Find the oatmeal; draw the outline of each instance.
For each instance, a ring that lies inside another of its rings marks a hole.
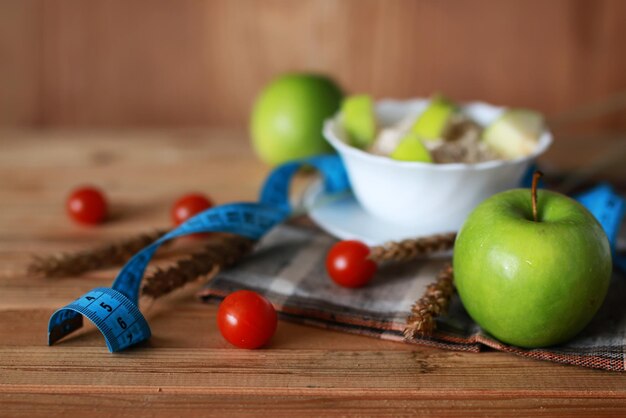
[[[536,147],[540,136],[544,129],[544,123],[541,115],[533,111],[521,109],[509,109],[504,111],[502,115],[488,126],[483,126],[463,112],[462,108],[442,96],[433,97],[423,112],[416,115],[409,115],[393,125],[383,126],[376,120],[372,99],[365,100],[363,95],[346,98],[343,109],[348,109],[342,120],[344,130],[350,144],[372,154],[384,156],[397,160],[440,164],[455,163],[476,163],[493,160],[512,159],[529,155]]]

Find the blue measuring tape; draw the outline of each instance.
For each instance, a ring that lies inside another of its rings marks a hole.
[[[158,248],[166,241],[186,235],[209,232],[225,232],[237,234],[257,240],[290,215],[289,188],[293,177],[302,166],[313,166],[323,175],[326,193],[337,193],[349,190],[349,181],[341,159],[335,155],[327,155],[287,163],[273,170],[262,187],[259,203],[236,203],[219,206],[203,212],[191,218],[139,252],[122,268],[111,288],[95,288],[66,306],[54,312],[50,319],[48,329],[48,344],[50,345],[83,326],[83,316],[92,321],[104,336],[109,351],[116,352],[148,339],[151,335],[149,325],[138,308],[140,284],[147,265]],[[621,221],[624,217],[625,203],[608,185],[601,185],[576,197],[601,223],[614,249]]]
[[[614,265],[622,271],[626,273],[626,257],[617,253],[617,241],[620,228],[626,213],[626,201],[622,197],[618,195],[610,185],[603,183],[590,190],[573,197],[584,206],[592,213],[602,226],[608,238],[612,251]]]
[[[198,214],[165,235],[136,254],[120,271],[111,288],[95,288],[68,305],[54,312],[50,319],[48,329],[48,345],[53,343],[82,327],[84,317],[92,321],[104,336],[109,351],[116,352],[145,340],[151,336],[149,325],[138,308],[140,284],[147,265],[158,248],[166,241],[186,235],[209,232],[225,232],[237,234],[256,240],[260,238],[276,225],[286,219],[292,211],[289,201],[289,187],[296,172],[303,166],[311,166],[316,168],[324,178],[325,190],[329,193],[338,193],[349,189],[349,182],[343,164],[337,155],[327,155],[287,163],[277,168],[269,175],[262,189],[258,203],[236,203],[219,206]]]

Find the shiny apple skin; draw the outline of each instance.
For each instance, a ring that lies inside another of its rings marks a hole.
[[[515,189],[495,195],[481,203],[470,215],[459,232],[455,245],[453,261],[455,283],[462,302],[470,316],[488,333],[505,343],[527,348],[548,346],[562,343],[574,337],[589,323],[604,301],[609,286],[612,270],[611,254],[608,240],[601,226],[590,212],[576,201],[558,193],[542,190],[538,191],[538,222],[533,221],[530,189]]]

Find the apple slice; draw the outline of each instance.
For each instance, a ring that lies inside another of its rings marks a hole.
[[[410,130],[425,140],[436,140],[441,139],[451,117],[455,113],[457,108],[455,104],[443,96],[439,95],[435,95],[431,99],[427,108],[422,112]]]
[[[400,142],[394,151],[391,153],[390,158],[397,160],[405,161],[432,163],[432,158],[429,152],[422,142],[422,141],[416,134],[407,134]]]
[[[542,115],[534,111],[523,109],[512,109],[505,112],[485,129],[482,136],[483,141],[493,150],[505,158],[511,159],[526,156],[532,153],[536,147],[540,136],[544,129],[544,120]]]
[[[353,95],[344,99],[341,109],[343,126],[350,140],[351,145],[363,149],[368,147],[374,142],[377,129],[377,125],[373,107],[373,101],[371,97],[367,95]]]

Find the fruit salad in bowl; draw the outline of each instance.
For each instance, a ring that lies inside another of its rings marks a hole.
[[[418,234],[428,234],[458,230],[471,210],[486,198],[496,193],[519,186],[523,176],[534,160],[550,146],[552,139],[541,114],[530,110],[499,107],[480,102],[457,104],[439,94],[431,98],[402,101],[384,100],[376,103],[367,95],[357,95],[345,98],[339,112],[324,124],[324,136],[343,159],[357,200],[364,209],[376,218],[399,225]]]

